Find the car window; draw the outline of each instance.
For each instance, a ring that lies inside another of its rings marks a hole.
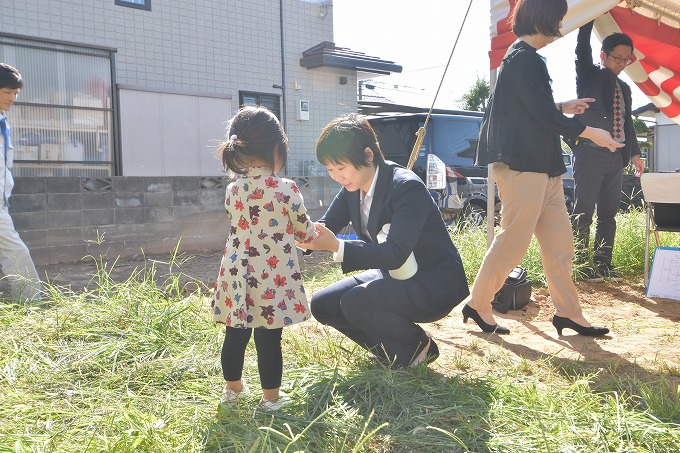
[[[433,117],[433,128],[429,143],[433,146],[434,152],[446,165],[458,167],[474,165],[474,162],[481,122],[481,118],[474,117],[452,116],[442,116]]]
[[[385,118],[374,119],[369,121],[374,129],[381,147],[386,159],[393,161],[401,165],[406,166],[416,139],[416,133],[422,124],[417,118],[401,119]]]
[[[441,159],[447,166],[462,167],[473,166],[481,121],[481,117],[458,115],[433,115],[428,123],[427,132],[416,161],[414,167],[426,168],[427,153],[432,153]],[[407,163],[416,139],[416,132],[424,123],[424,115],[408,117],[392,117],[374,118],[369,120],[375,131],[382,150],[386,158],[403,165]]]

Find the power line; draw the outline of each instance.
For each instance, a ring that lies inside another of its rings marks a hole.
[[[378,87],[373,87],[377,90],[374,91],[389,91],[399,93],[411,94],[421,96],[430,96],[430,92],[425,88],[411,87],[407,86],[390,84],[386,84],[386,86]],[[453,97],[459,95],[452,91],[446,91],[445,94]],[[412,91],[402,88],[410,88],[417,91]],[[363,86],[366,87],[366,85]]]
[[[395,88],[408,88],[412,89],[425,91],[425,89],[423,88],[406,85],[397,83],[393,83],[381,81],[374,81],[371,79],[365,79],[358,82],[368,89],[372,89],[376,87],[373,85],[380,85],[391,86]]]

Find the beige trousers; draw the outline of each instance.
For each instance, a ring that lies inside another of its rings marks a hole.
[[[502,286],[507,276],[522,260],[530,244],[531,238],[535,235],[539,244],[541,259],[548,286],[557,315],[569,318],[574,318],[582,315],[577,291],[572,279],[572,261],[574,254],[574,246],[571,226],[566,209],[561,177],[549,177],[546,173],[518,172],[510,169],[504,163],[493,163],[493,170],[502,204],[500,233],[495,237],[485,256],[472,288],[467,303],[471,308],[483,313],[490,313],[492,309],[491,303],[495,294]]]

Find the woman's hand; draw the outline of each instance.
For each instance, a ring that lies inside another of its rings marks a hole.
[[[339,245],[339,241],[333,232],[330,230],[322,223],[315,222],[314,224],[317,234],[316,238],[309,242],[305,243],[300,243],[296,241],[296,246],[302,249],[317,250],[323,250],[335,253],[338,251]]]
[[[561,112],[567,114],[581,114],[585,112],[585,110],[589,108],[589,103],[595,102],[595,98],[582,98],[563,102],[561,103],[562,107]]]
[[[587,126],[585,130],[581,133],[580,137],[586,138],[590,140],[598,146],[607,148],[611,151],[614,152],[616,149],[624,147],[624,143],[619,143],[614,140],[610,133],[602,129]]]

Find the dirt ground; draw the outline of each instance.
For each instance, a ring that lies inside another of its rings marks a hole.
[[[471,321],[463,325],[460,305],[447,317],[437,322],[423,326],[437,342],[444,357],[452,357],[462,349],[473,350],[481,344],[485,348],[508,353],[528,360],[557,357],[578,361],[584,360],[596,362],[607,367],[624,368],[631,372],[670,373],[672,380],[680,383],[680,301],[646,298],[642,276],[632,281],[617,283],[577,283],[585,316],[594,324],[607,326],[612,330],[608,336],[595,339],[576,335],[572,330],[565,330],[560,338],[550,322],[553,310],[548,291],[544,288],[534,288],[531,303],[522,311],[511,311],[507,314],[495,314],[498,322],[511,329],[511,334],[502,336],[485,334]],[[222,251],[187,255],[179,267],[174,267],[174,272],[181,271],[190,291],[195,284],[207,289],[213,286]],[[96,272],[97,267],[91,259],[79,263],[52,265],[39,268],[39,272],[55,284],[67,286],[76,291],[86,286]],[[135,259],[121,259],[116,262],[111,275],[116,281],[127,279],[134,270],[144,268],[145,262],[141,256]],[[162,280],[170,268],[168,256],[147,257],[147,265],[152,262],[156,266],[158,278]],[[303,267],[323,265],[324,257],[320,256],[315,263],[311,257],[305,257]],[[440,360],[435,366],[445,366],[450,362]],[[109,269],[112,263],[106,262]]]

